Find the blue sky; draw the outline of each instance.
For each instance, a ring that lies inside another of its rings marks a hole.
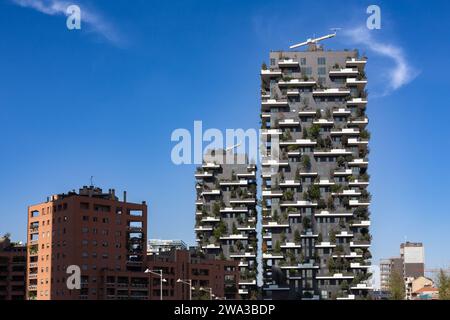
[[[324,42],[327,49],[357,48],[368,55],[369,99],[368,111],[372,135],[370,161],[374,264],[379,258],[398,255],[399,243],[405,240],[425,242],[427,265],[431,267],[449,266],[450,211],[445,202],[450,190],[449,149],[449,118],[450,25],[448,1],[434,1],[432,6],[423,1],[378,1],[382,17],[382,30],[364,31],[368,1],[319,1],[105,1],[72,1],[82,9],[82,31],[68,31],[61,9],[68,3],[61,1],[25,0],[1,0],[0,5],[0,151],[0,213],[1,217],[0,233],[11,232],[16,240],[26,240],[26,206],[44,201],[48,195],[67,191],[88,184],[93,174],[95,184],[106,189],[127,190],[131,201],[147,200],[149,206],[149,237],[180,238],[194,245],[194,165],[174,166],[170,159],[172,131],[177,128],[192,129],[194,120],[202,120],[204,128],[257,128],[259,124],[259,69],[262,61],[267,61],[270,50],[287,49],[290,44],[327,33],[331,27],[343,27],[337,38]],[[350,32],[359,28],[363,34]]]

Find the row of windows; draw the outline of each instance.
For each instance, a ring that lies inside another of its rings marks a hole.
[[[317,64],[320,65],[326,65],[326,58],[324,57],[318,57],[317,60]],[[307,63],[306,57],[301,57],[299,62],[301,66],[302,65],[306,65]],[[276,64],[276,60],[275,58],[271,58],[270,61],[271,66],[274,66]]]

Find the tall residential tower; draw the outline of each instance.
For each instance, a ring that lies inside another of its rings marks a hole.
[[[265,299],[358,299],[366,296],[371,288],[367,282],[371,256],[370,252],[369,215],[370,194],[367,189],[369,183],[368,166],[368,149],[369,133],[366,129],[368,119],[366,114],[367,94],[365,88],[367,82],[364,70],[367,61],[355,51],[325,51],[315,43],[310,43],[308,51],[279,51],[270,53],[270,65],[263,64],[261,72],[261,114],[263,135],[267,136],[266,148],[271,159],[263,159],[262,165],[263,267],[263,294]]]
[[[203,252],[218,259],[234,260],[239,261],[240,275],[238,293],[242,299],[257,298],[257,241],[256,226],[257,222],[256,199],[256,166],[250,163],[245,155],[239,155],[221,150],[214,150],[205,155],[204,162],[197,170],[195,176],[197,180],[196,189],[197,193],[196,206],[196,222],[195,229],[198,245]],[[226,161],[216,161],[222,158]]]

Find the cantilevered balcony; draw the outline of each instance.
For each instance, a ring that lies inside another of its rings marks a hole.
[[[345,189],[347,190],[343,190],[340,192],[332,193],[333,196],[360,196],[361,194],[361,192],[359,192],[353,189]]]
[[[323,187],[335,185],[335,182],[331,180],[327,179],[320,179],[320,180],[313,183],[315,185],[321,186]]]
[[[355,277],[352,275],[345,275],[341,273],[333,273],[335,274],[327,275],[320,275],[316,276],[316,279],[327,280],[351,280]]]
[[[350,252],[350,254],[333,254],[332,257],[335,258],[339,258],[354,259],[358,259],[362,258],[362,255],[355,252]]]
[[[350,94],[350,90],[346,89],[334,88],[327,88],[329,89],[315,90],[313,92],[313,96],[346,96]]]
[[[349,138],[347,142],[348,145],[351,146],[363,146],[368,144],[368,141],[366,140],[361,140],[357,138]]]
[[[354,86],[360,89],[360,90],[364,89],[367,83],[367,81],[366,79],[362,79],[360,80],[356,78],[347,78],[346,81],[347,86],[352,87]]]
[[[367,100],[362,98],[352,98],[352,99],[347,101],[347,106],[365,106],[367,104]]]
[[[334,136],[350,136],[359,135],[359,129],[353,128],[341,128],[343,129],[335,130],[331,130],[330,134]]]
[[[261,103],[262,109],[268,111],[266,110],[270,110],[270,108],[281,107],[288,107],[289,105],[287,101],[282,101],[273,99],[269,99],[265,101],[262,101]]]
[[[268,229],[285,228],[289,228],[289,223],[281,224],[277,222],[269,222],[267,223],[262,225],[262,228],[264,229]]]
[[[282,250],[291,249],[300,249],[302,247],[301,244],[297,244],[294,242],[287,242],[284,244],[280,245],[280,247]]]
[[[316,151],[314,152],[314,156],[338,156],[343,155],[341,156],[350,155],[353,153],[350,151],[348,151],[344,149],[332,149],[329,151]]]
[[[270,189],[266,190],[262,190],[262,195],[263,197],[272,198],[279,198],[283,196],[283,192],[280,190],[273,190]]]
[[[241,180],[225,181],[221,181],[219,182],[220,186],[247,186],[248,184],[248,180],[244,179],[239,179]]]
[[[221,246],[216,244],[208,244],[200,247],[202,247],[202,249],[211,250],[216,250],[221,249]]]
[[[330,242],[321,242],[317,244],[316,243],[315,248],[335,248],[336,246],[337,245]]]
[[[193,230],[200,232],[205,232],[212,231],[213,229],[213,227],[212,227],[201,226],[197,227]]]
[[[352,217],[353,215],[353,213],[349,212],[336,212],[322,211],[318,213],[313,214],[316,216],[314,217]]]
[[[334,121],[332,120],[324,119],[320,118],[322,119],[315,120],[314,119],[313,124],[323,126],[332,126],[334,125]]]
[[[318,145],[316,144],[318,143],[309,139],[295,139],[297,140],[287,141],[282,141],[279,143],[281,147],[282,146],[291,146],[308,147]]]
[[[344,170],[340,170],[334,171],[334,176],[348,176],[353,174],[352,170],[350,169],[346,169]]]
[[[279,126],[288,127],[295,127],[299,125],[300,123],[300,122],[294,119],[283,119],[278,122]]]
[[[349,182],[349,186],[354,187],[367,187],[369,184],[369,182],[365,181],[361,181],[357,179]]]
[[[220,208],[220,213],[248,213],[248,211],[249,211],[247,207],[226,207],[221,209]]]
[[[201,221],[205,223],[211,222],[212,223],[216,222],[220,222],[220,218],[211,216],[208,216],[201,219]]]
[[[284,255],[280,253],[263,253],[263,257],[261,257],[265,260],[280,259],[284,259]]]
[[[202,192],[201,193],[202,196],[216,196],[221,194],[221,190],[217,189],[213,189],[211,190],[205,190]]]
[[[256,259],[256,254],[251,252],[246,252],[242,253],[238,253],[230,254],[230,258],[250,259]]]
[[[351,227],[369,227],[371,225],[371,221],[367,220],[362,220],[364,221],[355,222],[351,224]]]
[[[354,126],[367,125],[369,122],[368,118],[366,117],[358,119],[350,120],[347,123],[348,126]]]
[[[352,58],[346,60],[346,67],[352,68],[357,66],[358,70],[363,70],[365,65],[366,65],[367,61],[366,59]]]
[[[230,204],[256,204],[256,199],[254,198],[250,198],[246,199],[230,199]]]
[[[220,237],[220,240],[229,240],[233,241],[242,240],[248,240],[248,236],[240,234],[233,234],[229,235]]]
[[[346,231],[340,231],[342,232],[335,234],[336,238],[351,238],[355,235],[353,233]]]
[[[282,80],[278,81],[278,84],[280,88],[285,87],[311,87],[316,85],[316,81],[310,80],[305,81],[300,79],[293,79],[286,81]]]
[[[348,295],[343,297],[337,297],[336,300],[355,300],[355,295],[351,294]]]
[[[369,269],[370,267],[370,265],[368,265],[362,264],[358,262],[359,263],[350,263],[350,268],[353,269]]]
[[[365,283],[360,283],[355,286],[350,287],[351,290],[373,290],[373,287]]]
[[[351,111],[345,108],[339,108],[332,111],[333,116],[347,116],[351,115]]]
[[[286,160],[268,159],[264,160],[263,160],[261,165],[264,167],[271,166],[289,166],[289,162]]]
[[[368,248],[372,245],[370,243],[364,242],[350,242],[350,248]]]
[[[209,172],[199,172],[195,174],[195,178],[200,179],[209,178],[213,177],[213,173]]]
[[[280,77],[282,76],[282,72],[279,70],[261,70],[261,77],[264,79],[268,79],[273,78]]]
[[[357,76],[359,72],[358,69],[350,68],[342,68],[338,69],[333,69],[329,71],[329,76],[332,77],[345,77],[352,76],[356,77]]]
[[[348,163],[349,166],[362,167],[367,167],[368,165],[368,161],[364,159],[354,159],[353,161],[349,162]]]
[[[296,200],[298,201],[284,201],[279,205],[282,207],[316,207],[317,205],[318,204],[310,201],[300,200]]]
[[[286,180],[284,181],[283,181],[279,183],[279,187],[298,187],[302,184],[301,183],[300,181],[290,180]]]
[[[311,270],[315,269],[319,269],[319,266],[314,264],[315,263],[301,263],[303,264],[298,264],[294,265],[282,266],[279,268],[287,270],[294,269],[299,269],[297,270],[303,269],[307,269],[305,270],[311,269]]]
[[[298,112],[300,118],[301,117],[315,117],[316,113],[316,111],[310,110],[302,110]]]

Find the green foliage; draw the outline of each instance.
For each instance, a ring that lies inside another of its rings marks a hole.
[[[320,131],[320,126],[317,124],[313,124],[309,129],[309,134],[313,139],[317,139],[319,137]]]
[[[310,170],[311,168],[311,161],[309,156],[307,155],[302,155],[301,160],[302,167],[306,170]]]
[[[308,193],[308,195],[311,200],[319,200],[320,198],[320,187],[317,185],[313,185],[309,188]]]
[[[448,275],[441,269],[438,275],[437,283],[439,290],[439,299],[442,300],[450,300],[450,276]]]
[[[389,282],[390,299],[393,300],[404,300],[405,298],[405,285],[404,280],[402,275],[396,271],[392,271],[390,275]]]
[[[267,66],[265,62],[263,62],[261,66],[262,71],[263,70],[267,70]]]
[[[301,237],[300,233],[298,229],[297,228],[294,232],[294,239],[295,243],[300,243],[301,241]]]

